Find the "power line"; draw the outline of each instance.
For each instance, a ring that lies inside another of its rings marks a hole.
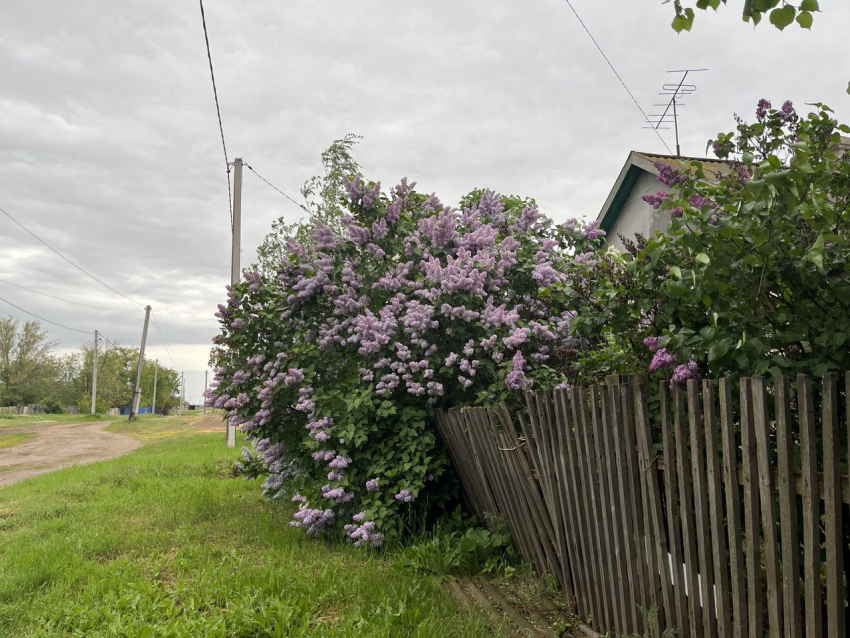
[[[255,169],[246,163],[243,162],[243,165],[247,167],[251,171],[259,178],[268,185],[283,196],[306,212],[309,213],[306,207],[296,201],[291,197],[259,174]]]
[[[233,219],[232,198],[230,178],[230,164],[228,157],[223,129],[222,121],[214,74],[213,63],[211,57],[210,47],[204,11],[203,0],[199,0],[206,47],[210,70],[216,108],[221,138],[225,161],[228,184],[228,198],[231,226],[233,230]]]
[[[644,120],[648,122],[649,118],[620,75],[615,68],[610,60],[596,40],[573,6],[570,0],[566,0],[566,2],[580,23],[615,75],[644,117]],[[658,131],[654,129],[656,135],[671,155],[674,154]]]
[[[13,286],[20,289],[24,290],[63,302],[77,305],[94,309],[116,312],[138,312],[137,310],[121,309],[97,306],[74,301],[61,298],[26,287],[6,280],[0,279],[0,282]]]
[[[93,334],[93,331],[89,331],[81,330],[60,324],[44,318],[20,307],[5,299],[0,296],[0,300],[13,307],[42,321],[65,329],[84,334]]]
[[[0,207],[0,211],[21,228],[57,255],[80,271],[106,288],[131,302],[143,307],[144,305],[113,288],[84,269],[55,249],[16,219],[11,215]]]

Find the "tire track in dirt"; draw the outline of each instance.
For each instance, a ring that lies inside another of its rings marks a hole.
[[[17,431],[37,432],[38,436],[35,440],[5,449],[0,449],[0,486],[7,485],[27,478],[73,465],[84,464],[117,457],[141,447],[142,442],[129,436],[103,431],[110,421],[61,424],[57,425],[13,428]],[[11,432],[12,428],[4,429],[4,432]]]

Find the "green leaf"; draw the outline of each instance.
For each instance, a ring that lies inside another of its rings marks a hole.
[[[780,30],[784,30],[788,26],[794,21],[796,14],[795,8],[791,5],[785,5],[784,7],[772,10],[769,17],[771,23]]]
[[[708,355],[708,362],[711,363],[723,357],[730,349],[732,345],[731,339],[728,338],[714,343],[709,346]]]
[[[706,253],[701,252],[696,255],[695,260],[699,263],[704,265],[708,265],[711,261],[709,257]]]
[[[796,20],[800,27],[806,29],[810,29],[813,23],[813,14],[807,11],[801,11],[797,16]]]
[[[810,12],[819,11],[819,7],[818,0],[802,0],[800,7],[801,11],[805,11]]]
[[[681,281],[667,280],[665,283],[666,290],[669,296],[674,299],[680,299],[688,293],[690,289],[688,285]]]

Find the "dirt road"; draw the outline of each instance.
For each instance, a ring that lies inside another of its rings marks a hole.
[[[37,432],[38,436],[35,440],[5,449],[0,449],[0,487],[26,478],[72,465],[89,463],[95,461],[112,458],[128,453],[142,445],[141,441],[128,436],[102,431],[110,422],[88,422],[53,425],[34,425],[18,428],[4,428],[3,433],[24,432]]]

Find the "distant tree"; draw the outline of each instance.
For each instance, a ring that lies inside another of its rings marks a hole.
[[[351,149],[363,137],[353,134],[348,134],[342,138],[336,140],[321,155],[324,173],[310,178],[300,189],[305,201],[304,209],[308,216],[292,223],[287,223],[283,216],[272,222],[272,229],[257,249],[258,265],[263,272],[275,272],[286,251],[286,244],[291,238],[301,243],[310,243],[317,221],[321,222],[338,232],[342,229],[342,219],[346,197],[345,181],[361,174],[360,166],[351,155]]]
[[[0,318],[0,405],[26,405],[39,402],[47,398],[46,394],[51,381],[55,378],[56,361],[50,352],[56,343],[48,340],[46,332],[42,330],[40,322],[36,321],[21,322],[11,317]]]
[[[756,26],[766,13],[769,18],[769,22],[781,31],[795,22],[802,28],[810,29],[813,22],[813,13],[820,11],[818,0],[802,0],[798,3],[791,3],[784,0],[744,0],[743,4],[742,17],[744,21],[752,21]],[[727,0],[697,0],[693,2],[686,0],[665,0],[665,4],[673,1],[676,14],[671,25],[678,32],[691,30],[695,16],[694,7],[703,10],[712,9],[717,10],[721,4],[727,4]]]

